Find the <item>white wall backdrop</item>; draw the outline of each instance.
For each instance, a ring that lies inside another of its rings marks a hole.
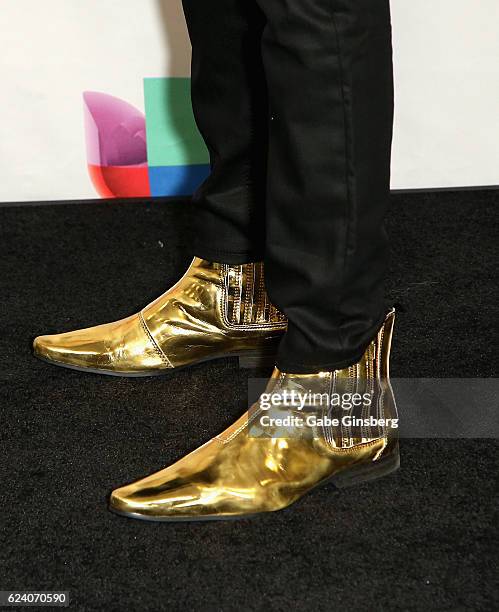
[[[499,185],[499,37],[497,32],[499,21],[499,2],[495,0],[391,0],[394,35],[397,104],[393,158],[393,188],[415,188],[485,185]]]
[[[83,126],[82,91],[89,90],[107,92],[143,109],[143,77],[189,76],[189,46],[179,0],[0,0],[1,77],[2,93],[0,101],[0,201],[72,199],[97,197],[87,173]],[[499,38],[497,34],[499,7],[497,0],[392,0],[397,89],[397,111],[394,149],[393,188],[414,188],[486,185],[499,185]]]

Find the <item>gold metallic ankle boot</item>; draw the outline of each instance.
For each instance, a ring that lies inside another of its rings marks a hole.
[[[288,374],[275,370],[265,392],[251,410],[224,432],[168,468],[113,492],[110,499],[110,510],[131,517],[156,521],[211,520],[245,517],[286,508],[316,487],[330,481],[339,489],[383,476],[397,469],[399,462],[396,409],[389,378],[389,357],[394,319],[392,311],[359,363],[343,370],[306,375]]]
[[[37,337],[34,342],[34,352],[36,356],[56,365],[98,373],[125,376],[143,376],[156,375],[204,361],[227,356],[238,356],[242,367],[273,364],[278,341],[286,327],[286,318],[269,302],[264,285],[263,263],[252,263],[241,265],[216,264],[196,257],[182,279],[172,288],[137,314],[116,322],[67,333]]]

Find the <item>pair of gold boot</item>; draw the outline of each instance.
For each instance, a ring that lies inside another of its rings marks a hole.
[[[109,509],[127,516],[158,521],[205,520],[245,517],[286,508],[314,488],[329,481],[339,488],[380,477],[396,469],[399,461],[395,422],[395,405],[389,381],[389,356],[395,315],[391,312],[359,362],[350,368],[307,375],[284,373],[275,368],[265,392],[249,411],[224,432],[166,469],[112,492]],[[236,355],[242,367],[268,364],[273,361],[279,340],[286,328],[286,319],[269,300],[265,291],[263,264],[226,265],[195,258],[187,272],[176,285],[139,313],[120,321],[74,332],[35,338],[34,354],[50,363],[86,371],[122,376],[146,376],[157,375],[207,360]],[[331,406],[330,397],[371,397],[357,407]],[[264,403],[271,398],[271,408]]]

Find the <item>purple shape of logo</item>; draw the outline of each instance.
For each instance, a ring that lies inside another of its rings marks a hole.
[[[147,164],[146,127],[144,114],[132,105],[118,98],[107,94],[96,92],[87,92],[83,93],[84,101],[85,129],[86,136],[87,160],[89,164],[106,167],[113,166],[138,166]]]

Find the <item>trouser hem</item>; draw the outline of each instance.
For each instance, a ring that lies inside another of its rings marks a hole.
[[[359,362],[364,354],[365,348],[356,355],[351,358],[340,361],[335,361],[326,363],[314,364],[310,364],[291,362],[280,359],[277,360],[276,367],[282,372],[292,374],[312,374],[320,372],[339,370],[352,366]]]
[[[331,361],[316,363],[294,362],[281,357],[277,357],[276,367],[282,372],[292,374],[312,374],[327,371],[341,370],[357,364],[362,358],[370,343],[375,339],[386,319],[388,313],[384,313],[380,319],[373,328],[372,334],[370,334],[371,338],[361,350],[350,357]]]
[[[240,265],[248,263],[259,262],[263,261],[264,257],[263,249],[255,249],[239,251],[214,248],[206,245],[197,244],[194,248],[194,255],[211,262],[222,263],[230,265]]]

